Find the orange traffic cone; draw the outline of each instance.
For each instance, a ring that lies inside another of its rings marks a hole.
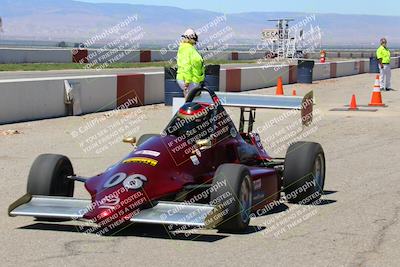
[[[378,75],[376,75],[375,83],[373,89],[372,95],[371,97],[371,101],[369,104],[369,106],[384,106],[386,105],[382,102],[382,98],[380,88],[380,81],[379,83],[380,76]]]
[[[352,96],[350,105],[349,110],[358,110],[357,104],[356,102],[356,98],[354,94]]]
[[[297,94],[296,89],[293,89],[292,94],[292,96],[297,96]]]
[[[277,84],[276,95],[284,95],[283,86],[282,78],[280,75],[278,78]]]

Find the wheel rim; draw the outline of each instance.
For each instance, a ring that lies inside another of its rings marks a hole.
[[[250,178],[251,177],[247,176],[243,179],[242,185],[241,183],[240,195],[241,213],[241,217],[243,222],[246,223],[249,219],[251,208],[252,197],[251,184]]]
[[[59,196],[70,196],[71,192],[71,184],[73,184],[74,183],[70,181],[72,180],[68,180],[67,177],[68,175],[72,175],[73,171],[71,169],[68,165],[63,165],[58,172],[57,179],[56,179],[52,195]]]
[[[316,191],[321,192],[322,192],[322,189],[324,181],[325,172],[324,159],[322,154],[318,154],[315,160],[314,167],[314,178],[316,183],[315,184]]]

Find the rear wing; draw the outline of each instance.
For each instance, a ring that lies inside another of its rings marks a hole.
[[[274,109],[278,109],[301,110],[301,117],[303,125],[307,126],[311,124],[313,117],[313,91],[311,91],[303,97],[299,96],[279,96],[267,95],[249,94],[237,93],[215,92],[215,93],[218,98],[221,105],[231,107],[235,107],[255,109],[259,108]],[[203,102],[210,103],[214,102],[207,93],[203,92],[202,91],[201,95],[195,97],[193,101],[199,102]]]

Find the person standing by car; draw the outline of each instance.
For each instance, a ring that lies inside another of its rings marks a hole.
[[[203,57],[200,54],[195,47],[195,46],[198,41],[198,37],[193,29],[189,29],[184,32],[178,51],[177,58],[177,64],[178,68],[177,73],[177,82],[186,97],[189,91],[199,87],[205,78],[205,70]]]
[[[391,66],[390,68],[391,55],[390,51],[387,47],[387,42],[386,38],[382,38],[380,41],[381,45],[377,50],[376,52],[376,56],[379,61],[380,79],[380,86],[381,90],[390,90],[391,88]]]

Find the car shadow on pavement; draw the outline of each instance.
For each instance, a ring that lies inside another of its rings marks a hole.
[[[260,232],[266,229],[266,227],[265,226],[249,225],[244,231],[232,233],[233,232],[226,232],[222,230],[218,230],[218,233],[230,234],[230,235],[234,234],[235,235],[247,235]],[[250,222],[251,224],[251,221]]]
[[[284,203],[279,203],[281,204],[271,207],[269,207],[269,206],[262,209],[260,209],[253,213],[254,216],[257,217],[267,216],[269,215],[283,212],[289,209],[289,207]]]
[[[336,200],[326,199],[321,199],[317,204],[313,204],[316,206],[320,206],[332,204],[337,202]]]
[[[136,225],[131,225],[111,234],[104,235],[111,238],[114,237],[125,237],[130,236],[143,237],[165,239],[186,241],[209,242],[215,242],[230,236],[229,235],[213,234],[209,234],[193,233],[189,231],[183,231],[179,232],[173,231],[168,231],[167,227],[162,225],[156,225],[134,224]],[[85,234],[87,232],[93,227],[85,226],[81,227],[74,225],[55,223],[39,222],[26,226],[20,227],[17,229],[34,230],[51,231],[72,232]],[[88,234],[97,235],[94,233],[90,233]]]
[[[333,194],[338,192],[339,191],[329,190],[324,190],[323,193],[323,195],[328,195]]]

